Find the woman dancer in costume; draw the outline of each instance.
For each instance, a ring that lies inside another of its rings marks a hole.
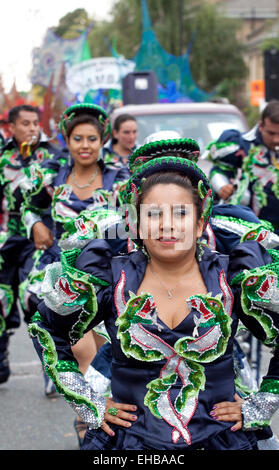
[[[243,401],[236,398],[233,359],[233,340],[240,320],[271,349],[278,344],[278,289],[277,282],[278,262],[258,242],[248,241],[236,246],[229,255],[221,255],[198,243],[209,218],[212,202],[212,193],[207,178],[196,163],[199,149],[194,140],[181,139],[178,158],[177,143],[164,152],[164,142],[145,145],[131,157],[130,166],[133,173],[126,188],[125,201],[137,210],[138,218],[134,218],[134,210],[127,214],[127,227],[140,248],[125,255],[114,257],[108,240],[93,240],[82,250],[72,250],[61,253],[61,266],[49,265],[46,270],[44,301],[38,307],[38,313],[28,328],[39,355],[43,358],[46,370],[60,392],[91,428],[86,434],[82,449],[139,450],[233,450],[258,448],[254,428],[266,428],[279,405],[279,363],[275,352],[259,390]],[[70,348],[86,332],[103,320],[111,340],[113,353],[111,386],[112,398],[105,398],[94,392],[78,369]],[[62,285],[67,285],[68,301],[65,297]]]
[[[30,321],[31,316],[35,313],[40,294],[41,285],[45,266],[51,262],[60,261],[60,250],[59,241],[64,230],[62,225],[76,220],[76,225],[82,233],[85,228],[83,220],[78,218],[79,214],[85,211],[107,208],[110,204],[117,205],[117,189],[130,175],[126,168],[117,169],[107,168],[99,157],[102,148],[110,134],[110,124],[106,112],[98,106],[87,104],[76,104],[65,110],[60,121],[60,128],[64,133],[69,153],[68,161],[63,164],[48,162],[33,168],[29,181],[26,185],[25,202],[22,208],[23,219],[29,234],[33,237],[35,245],[37,249],[35,263],[27,279],[21,286],[21,303],[26,317],[26,321]],[[84,374],[88,368],[96,351],[95,339],[90,331],[73,349]],[[41,214],[46,208],[50,208],[55,227],[54,237],[47,227],[42,223]],[[53,387],[45,391],[54,392]]]
[[[219,204],[212,207],[211,215],[200,240],[210,248],[224,254],[230,254],[234,247],[242,242],[255,240],[260,244],[267,249],[279,249],[279,236],[275,234],[272,226],[269,222],[258,219],[251,209],[245,206],[234,206],[230,204]],[[234,343],[234,357],[237,391],[243,397],[258,389],[260,377],[260,364],[258,360],[257,367],[251,360],[249,352],[246,357],[241,348],[243,342],[249,334],[241,323],[239,327],[239,332]],[[159,131],[148,136],[145,140],[145,144],[157,141],[164,140],[164,153],[172,152],[173,144],[175,138],[177,144],[176,151],[179,155],[179,140],[181,137],[176,131]],[[98,369],[101,367],[106,377],[111,377],[111,343],[107,343],[101,347],[95,357],[92,365]],[[135,159],[140,154],[135,151]],[[275,438],[272,439],[275,446]],[[267,444],[270,446],[272,440]],[[247,344],[243,344],[243,349],[246,345]]]

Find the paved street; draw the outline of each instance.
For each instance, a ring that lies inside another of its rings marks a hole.
[[[1,414],[0,427],[0,450],[74,450],[78,449],[77,439],[73,428],[74,412],[61,396],[50,399],[44,396],[43,377],[39,361],[31,340],[26,332],[26,327],[24,323],[11,338],[10,357],[12,373],[8,383],[0,385]]]

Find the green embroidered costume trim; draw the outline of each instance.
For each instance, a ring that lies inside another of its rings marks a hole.
[[[242,200],[245,193],[248,188],[249,184],[249,179],[247,175],[245,174],[244,173],[238,183],[236,191],[233,193],[229,201],[230,204],[235,205],[241,205]]]
[[[127,357],[134,357],[135,359],[147,361],[157,361],[163,359],[164,355],[158,351],[150,349],[146,349],[135,343],[133,341],[130,328],[134,324],[140,323],[145,324],[151,324],[156,322],[156,315],[155,311],[151,309],[151,305],[153,302],[153,297],[149,294],[142,294],[137,296],[131,293],[130,294],[131,298],[127,301],[125,312],[117,318],[115,325],[118,326],[117,338],[120,339],[122,349]],[[151,314],[142,317],[140,312],[144,311],[148,312],[150,310]]]
[[[239,377],[237,377],[234,381],[236,389],[236,391],[239,395],[240,397],[244,399],[250,396],[251,392],[252,392],[250,388],[244,385],[241,378]]]
[[[81,271],[75,268],[75,262],[81,251],[82,250],[73,250],[61,252],[61,263],[63,276],[65,276],[69,284],[70,289],[74,296],[72,301],[67,304],[70,306],[77,305],[81,307],[82,309],[77,322],[73,325],[69,334],[72,344],[75,344],[84,334],[84,332],[96,315],[98,308],[96,293],[94,286],[109,286],[108,282],[102,280],[90,274]]]
[[[270,310],[274,310],[273,304],[275,300],[274,297],[276,291],[278,291],[278,275],[279,267],[277,262],[250,270],[245,270],[232,279],[231,284],[241,283],[241,303],[243,310],[246,315],[254,317],[259,323],[263,329],[266,335],[265,344],[269,346],[275,345],[275,341],[278,336],[279,331],[274,325],[272,317],[262,309],[265,308]],[[278,306],[276,311],[279,310],[279,306]]]
[[[232,149],[236,147],[239,148],[239,144],[235,142],[219,142],[219,141],[215,139],[215,140],[210,142],[206,147],[207,150],[217,151],[225,149],[230,151],[231,154],[232,150]]]
[[[20,211],[21,213],[21,220],[25,227],[27,235],[30,239],[32,227],[35,221],[40,220],[46,208],[40,208],[33,204],[33,198],[41,192],[47,186],[48,186],[57,173],[58,172],[51,169],[42,168],[39,163],[35,163],[26,169],[25,173],[27,180],[22,188],[23,200]]]
[[[192,160],[196,162],[198,160],[199,152],[199,145],[195,140],[191,139],[168,139],[164,140],[151,142],[142,146],[138,149],[130,156],[129,161],[129,166],[130,170],[134,173],[136,169],[149,160],[153,158],[162,158],[165,154],[172,155],[180,155],[181,157],[185,155],[185,158]]]
[[[260,208],[265,207],[267,204],[267,195],[263,189],[263,186],[261,182],[259,181],[257,181],[253,183],[252,188],[253,193],[255,194],[259,203]]]
[[[31,321],[31,322],[36,323],[42,322],[43,321],[43,317],[41,315],[37,310],[36,313],[32,316]]]
[[[272,190],[274,191],[275,195],[278,194],[278,179],[279,173],[275,166],[271,165],[266,165],[266,163],[261,161],[262,155],[264,151],[261,146],[254,146],[249,149],[248,155],[244,157],[242,165],[242,172],[249,180],[252,184],[252,190],[257,198],[260,209],[261,208],[267,205],[267,195],[264,190],[262,182],[259,180],[257,175],[255,175],[253,170],[255,165],[262,167],[265,172],[269,171],[272,176],[274,174],[275,182],[272,186]]]
[[[257,223],[248,221],[243,219],[239,219],[231,216],[226,216],[218,215],[218,214],[214,216],[214,220],[222,220],[230,222],[237,224],[241,226],[247,227],[247,229],[255,229],[259,227],[264,227],[265,229],[273,231],[274,230],[273,225],[269,222],[264,220],[260,220],[258,224]]]
[[[0,316],[0,336],[2,335],[6,328],[6,324],[5,319],[9,316],[14,300],[14,295],[11,286],[4,284],[0,284],[0,299],[2,307],[2,313]]]
[[[2,316],[1,314],[0,317],[0,338],[5,331],[6,329],[6,323],[3,317]]]
[[[189,305],[197,309],[202,315],[199,320],[195,318],[196,325],[205,328],[213,328],[214,333],[216,336],[215,346],[209,349],[202,351],[191,349],[192,344],[194,346],[195,341],[194,337],[185,337],[180,339],[175,343],[174,348],[177,353],[178,354],[186,359],[201,362],[210,362],[221,356],[226,349],[231,332],[231,317],[225,312],[223,303],[222,303],[220,294],[214,297],[210,293],[203,295],[198,295],[189,297]]]
[[[230,283],[231,287],[237,284],[241,284],[241,283],[246,277],[250,275],[257,274],[260,272],[264,273],[266,270],[270,270],[278,275],[279,275],[279,264],[277,262],[268,264],[249,270],[245,270],[236,275],[231,279]],[[272,257],[277,261],[277,256],[276,251],[278,250],[269,250],[271,249],[267,250]]]
[[[237,175],[237,171],[233,165],[226,164],[223,162],[222,162],[216,161],[218,162],[214,162],[214,170],[213,168],[210,174],[210,180],[212,180],[213,176],[216,174],[221,174],[227,177],[228,177],[228,173],[232,173],[232,177],[234,177]]]
[[[175,402],[175,408],[179,414],[184,409],[187,402],[191,397],[196,397],[199,390],[204,390],[205,384],[205,379],[204,368],[202,365],[189,361],[185,361],[188,367],[191,371],[185,386],[183,385]],[[156,379],[148,383],[147,386],[148,391],[144,399],[144,404],[149,407],[152,414],[157,418],[162,419],[161,413],[158,409],[158,402],[161,398],[161,394],[170,390],[172,386],[177,382],[179,375],[174,372],[164,377]]]
[[[5,184],[10,182],[10,178],[8,178],[5,174],[5,169],[10,167],[11,168],[15,170],[19,170],[19,164],[17,160],[16,159],[19,154],[19,151],[15,149],[10,149],[12,150],[5,150],[1,156],[0,163],[0,182],[1,184]]]
[[[72,361],[59,361],[58,358],[54,342],[50,334],[36,323],[31,323],[28,328],[29,334],[33,337],[37,337],[38,340],[43,349],[43,362],[45,371],[54,383],[57,391],[65,396],[65,400],[78,406],[84,405],[92,411],[97,418],[99,414],[98,410],[94,403],[85,397],[74,392],[61,383],[59,376],[59,372],[76,372],[81,373]]]
[[[156,379],[152,381],[147,384],[148,391],[144,399],[144,405],[149,407],[152,414],[157,418],[162,419],[161,414],[158,410],[157,403],[160,397],[163,392],[167,392],[176,381],[177,379],[177,373],[173,373],[161,379]]]
[[[260,386],[259,392],[264,392],[271,393],[279,395],[279,380],[273,379],[263,379],[263,380]]]
[[[215,215],[217,216],[212,217],[210,222],[212,226],[213,225],[218,227],[223,230],[234,233],[240,236],[240,243],[247,241],[256,241],[270,251],[270,255],[272,256],[274,261],[279,260],[279,254],[278,250],[271,249],[279,244],[279,237],[274,233],[274,229],[272,224],[268,222],[263,220],[259,220],[259,223],[251,222],[233,217],[230,216],[228,217],[220,215]]]
[[[101,286],[108,286],[109,284],[108,282],[101,279],[97,277],[79,270],[75,267],[75,263],[77,258],[80,254],[83,251],[78,249],[74,249],[72,250],[65,250],[65,251],[61,253],[61,263],[63,272],[66,272],[72,274],[70,275],[85,276],[83,275],[89,276],[88,281],[94,284]]]
[[[276,249],[269,249],[267,250],[272,259],[274,263],[279,265],[279,251]]]
[[[136,296],[130,292],[130,298],[126,303],[123,299],[123,291],[125,283],[125,274],[123,271],[116,287],[115,296],[120,314],[115,323],[118,328],[117,336],[120,340],[122,350],[127,357],[132,357],[140,361],[149,362],[165,360],[164,365],[161,369],[159,378],[153,380],[146,385],[148,390],[144,399],[144,403],[155,417],[165,420],[172,428],[172,439],[175,443],[181,436],[187,444],[191,444],[191,437],[187,426],[196,409],[199,392],[204,389],[206,379],[203,365],[199,362],[211,362],[220,356],[226,348],[231,331],[230,327],[231,321],[230,315],[231,305],[231,292],[225,281],[224,274],[220,275],[220,283],[225,299],[224,306],[221,300],[221,293],[215,297],[209,295],[193,296],[189,300],[194,308],[199,312],[199,316],[193,315],[196,326],[193,333],[193,337],[187,337],[177,341],[173,348],[154,333],[150,333],[145,327],[151,324],[157,327],[159,331],[164,327],[157,320],[157,312],[152,295],[145,293]],[[178,392],[173,404],[170,393],[175,384]],[[199,334],[198,327],[208,328],[204,334]]]
[[[81,374],[81,373],[76,362],[70,361],[61,360],[57,360],[56,368],[57,372],[73,372]]]
[[[113,222],[119,214],[116,210],[112,209],[104,208],[100,208],[95,210],[85,210],[81,212],[75,219],[70,219],[66,221],[63,225],[65,231],[62,235],[61,240],[63,241],[75,235],[77,241],[84,240],[92,240],[96,238],[100,239],[103,238],[103,234],[105,229],[109,228],[110,224],[109,225],[110,218]]]

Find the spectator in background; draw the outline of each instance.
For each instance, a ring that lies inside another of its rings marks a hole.
[[[0,383],[7,382],[10,372],[8,357],[8,349],[9,337],[13,330],[20,326],[20,315],[17,307],[18,289],[21,273],[26,262],[32,255],[35,249],[33,241],[27,238],[26,230],[21,219],[20,208],[23,200],[22,185],[26,172],[30,171],[34,162],[41,162],[46,159],[58,158],[61,153],[60,149],[52,144],[42,132],[40,126],[40,114],[38,108],[28,105],[20,105],[10,109],[8,117],[12,137],[6,140],[2,149],[0,164],[0,203],[2,220],[0,257],[1,261],[0,284]],[[49,214],[44,214],[44,221],[51,229],[51,220]]]
[[[103,152],[104,160],[105,164],[109,164],[115,166],[126,166],[128,162],[128,158],[131,153],[136,149],[136,143],[138,135],[138,128],[136,120],[132,115],[126,114],[121,114],[115,119],[112,131],[112,138],[106,147],[104,147]]]
[[[242,133],[234,129],[224,131],[217,141],[212,142],[208,147],[208,159],[214,163],[210,173],[210,182],[217,197],[230,204],[245,205],[251,208],[258,218],[266,220],[273,225],[277,234],[279,234],[279,130],[279,101],[270,101],[262,111],[260,122],[248,132]]]

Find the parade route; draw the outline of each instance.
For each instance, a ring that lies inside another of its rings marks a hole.
[[[22,324],[11,338],[10,357],[11,375],[7,383],[0,385],[0,397],[2,406],[0,426],[1,438],[0,450],[78,450],[78,444],[73,425],[74,413],[62,397],[47,398],[44,394],[44,386],[41,365],[31,340],[26,331],[26,325]]]

